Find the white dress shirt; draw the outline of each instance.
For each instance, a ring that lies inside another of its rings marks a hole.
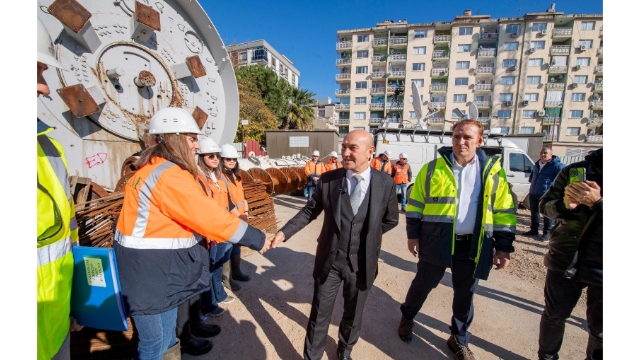
[[[452,152],[450,158],[453,165],[452,170],[456,183],[457,190],[456,219],[456,235],[473,234],[476,219],[478,203],[480,197],[481,187],[481,176],[479,163],[477,155],[464,167],[458,164]]]
[[[363,178],[362,183],[362,189],[361,196],[358,202],[358,206],[361,204],[368,189],[370,184],[371,178],[371,168],[369,165],[366,170],[359,174]],[[348,185],[349,196],[353,191],[357,183],[355,178],[353,177],[354,173],[350,170],[346,170],[346,176],[349,186]]]

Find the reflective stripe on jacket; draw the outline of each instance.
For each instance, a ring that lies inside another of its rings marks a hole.
[[[373,168],[380,171],[386,172],[387,174],[391,174],[392,170],[391,162],[389,160],[385,162],[384,167],[384,169],[382,165],[382,160],[378,157],[376,157],[371,161],[370,166]]]
[[[69,330],[70,302],[74,263],[71,248],[79,240],[75,215],[75,208],[70,190],[66,161],[62,146],[55,140],[44,135],[52,130],[38,120],[37,153],[37,359],[51,359],[60,348]]]
[[[399,184],[406,184],[410,181],[409,176],[410,169],[410,165],[406,163],[404,164],[396,163],[394,166],[393,170],[394,178],[394,183],[398,185]]]
[[[228,174],[222,173],[223,180],[227,188],[229,196],[230,201],[229,206],[229,210],[235,209],[242,215],[249,212],[248,202],[245,199],[244,194],[244,190],[241,181],[235,177],[234,181],[229,180]]]
[[[451,147],[444,147],[438,150],[440,157],[424,165],[416,177],[407,207],[407,237],[420,239],[419,254],[420,259],[441,267],[451,267],[453,254],[455,249],[455,233],[457,194],[457,187],[450,162]],[[488,156],[479,148],[476,153],[480,162],[482,187],[469,257],[474,260],[476,265],[474,277],[486,280],[492,266],[493,249],[510,253],[514,251],[512,243],[515,238],[515,229],[516,223],[515,208],[505,173],[500,164],[500,156]]]

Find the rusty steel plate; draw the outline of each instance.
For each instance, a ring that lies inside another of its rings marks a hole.
[[[76,0],[55,0],[46,10],[68,28],[77,33],[83,28],[92,16],[92,14]]]
[[[268,172],[262,169],[258,168],[252,168],[246,171],[256,180],[254,181],[259,181],[263,182],[267,184],[267,188],[266,190],[267,194],[271,195],[274,191],[275,186],[274,182],[277,182],[277,180],[272,178]]]
[[[254,181],[254,179],[252,175],[248,172],[241,169],[239,169],[240,177],[242,182],[245,183],[249,183]]]
[[[274,186],[274,192],[277,194],[283,194],[287,192],[288,182],[288,177],[281,171],[277,168],[267,168],[266,170],[269,174],[273,180]]]
[[[91,191],[96,194],[99,198],[105,198],[111,195],[110,193],[106,191],[103,187],[94,182],[91,182]]]
[[[57,90],[57,92],[74,116],[78,118],[82,118],[100,111],[100,107],[82,84],[75,85],[69,86]]]
[[[302,167],[297,167],[295,168],[294,168],[301,180],[299,186],[298,185],[298,190],[303,190],[306,188],[307,178],[306,173],[305,175],[304,168]]]
[[[206,70],[203,64],[200,59],[199,55],[192,55],[194,56],[187,57],[186,60],[187,65],[192,74],[194,78],[198,78],[207,75]]]
[[[160,14],[151,7],[143,4],[138,1],[135,1],[135,17],[136,21],[145,25],[157,31],[161,31],[160,20]]]
[[[300,179],[296,171],[292,168],[280,168],[280,169],[289,179],[290,180],[289,185],[287,188],[287,192],[291,192],[296,191],[299,186],[300,180]]]
[[[202,129],[208,117],[207,113],[200,108],[201,107],[196,106],[192,114],[199,128]]]

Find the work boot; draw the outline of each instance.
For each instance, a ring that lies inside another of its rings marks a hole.
[[[192,334],[196,336],[204,338],[208,338],[216,336],[221,332],[221,328],[217,325],[201,323],[196,326],[192,328]]]
[[[202,355],[208,353],[212,349],[213,345],[209,340],[203,339],[198,338],[193,336],[180,340],[181,350],[182,353],[186,353],[193,356],[197,356]]]
[[[522,233],[522,235],[529,236],[536,236],[538,235],[538,231],[530,230],[529,231]]]
[[[455,355],[456,360],[475,360],[474,355],[467,345],[465,346],[459,343],[454,335],[451,335],[447,342],[449,348]]]
[[[181,353],[180,340],[176,338],[177,342],[177,343],[168,349],[163,355],[161,360],[181,360]]]
[[[413,333],[412,331],[414,324],[413,320],[406,319],[403,315],[398,329],[398,334],[402,341],[409,343],[412,341],[412,337]]]
[[[544,243],[549,242],[550,238],[550,234],[548,233],[543,234],[540,238],[540,241],[544,242],[546,242]]]
[[[232,279],[234,280],[241,281],[245,282],[250,280],[250,276],[246,274],[243,273],[241,269],[241,254],[235,254],[237,255],[232,255],[230,259]]]
[[[228,289],[232,291],[237,291],[241,289],[241,285],[239,284],[231,278],[231,266],[230,261],[228,261],[223,264],[222,273],[222,281],[224,286]]]

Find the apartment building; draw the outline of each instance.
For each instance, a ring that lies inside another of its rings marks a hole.
[[[233,62],[238,66],[262,65],[268,67],[274,71],[281,77],[289,82],[292,86],[299,87],[299,82],[300,72],[293,66],[293,62],[285,56],[276,51],[266,40],[257,40],[238,44],[228,45],[227,50]]]
[[[450,22],[409,24],[405,21],[385,21],[371,28],[338,31],[336,50],[338,54],[335,97],[340,101],[335,107],[339,114],[339,133],[343,136],[352,129],[367,129],[372,132],[385,120],[392,126],[417,122],[411,101],[421,101],[430,114],[427,123],[430,128],[449,130],[458,117],[453,110],[457,108],[466,113],[473,102],[479,109],[479,120],[488,128],[500,128],[504,134],[545,134],[545,140],[552,143],[556,154],[581,156],[589,149],[602,147],[603,101],[603,59],[602,14],[586,15],[566,15],[552,7],[542,13],[528,13],[521,17],[492,19],[489,15],[472,15],[470,9]],[[422,99],[411,99],[411,82],[418,86]]]

